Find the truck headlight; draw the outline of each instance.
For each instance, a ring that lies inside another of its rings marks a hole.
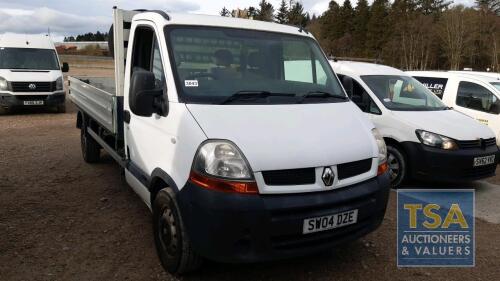
[[[190,180],[204,188],[226,192],[247,193],[258,193],[258,189],[249,165],[242,153],[234,144],[228,141],[220,140],[215,141],[207,141],[200,146],[194,160]]]
[[[8,91],[9,89],[8,81],[5,78],[1,77],[0,78],[0,90],[4,91]]]
[[[379,164],[386,162],[387,158],[387,148],[384,140],[382,136],[379,131],[375,128],[373,130],[372,128],[372,133],[376,141],[378,148],[379,153],[378,157],[379,161]]]
[[[378,149],[378,168],[377,175],[381,175],[385,173],[388,169],[387,158],[387,147],[383,138],[379,131],[375,128],[373,130],[372,128],[372,133],[376,141]]]
[[[458,146],[454,140],[450,138],[437,134],[421,130],[416,130],[416,134],[421,143],[428,146],[445,149],[446,150],[454,150],[458,149]]]
[[[56,90],[58,91],[63,90],[63,77],[59,77],[56,81]]]

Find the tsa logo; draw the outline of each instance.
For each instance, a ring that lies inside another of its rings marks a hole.
[[[474,219],[474,190],[399,190],[398,195],[398,251],[397,256],[398,266],[433,266],[437,267],[442,266],[474,266],[475,258]]]

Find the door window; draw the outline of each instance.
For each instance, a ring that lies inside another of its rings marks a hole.
[[[341,81],[345,88],[350,87],[347,84],[347,79],[352,79],[352,95],[351,99],[363,112],[375,114],[381,114],[381,111],[366,91],[356,80],[351,77],[343,75],[338,75]]]
[[[458,93],[456,100],[456,105],[475,110],[493,114],[500,114],[500,102],[497,96],[484,87],[475,83],[463,81],[459,83]]]
[[[157,88],[163,88],[165,85],[165,78],[160,49],[154,30],[150,27],[140,26],[135,30],[132,64],[132,75],[134,71],[141,70],[151,71],[155,75]]]

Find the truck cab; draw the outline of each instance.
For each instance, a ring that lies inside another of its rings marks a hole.
[[[124,169],[127,182],[152,211],[155,243],[162,264],[170,273],[183,273],[197,268],[203,259],[234,263],[263,261],[303,255],[323,251],[340,243],[358,238],[376,229],[383,220],[389,193],[385,143],[373,125],[348,98],[318,44],[311,34],[301,28],[257,21],[211,16],[172,14],[161,11],[134,12],[115,9],[113,30],[115,63],[115,86],[98,79],[85,81],[70,76],[70,98],[78,106],[77,127],[81,129],[82,154],[86,162],[93,163],[99,161],[101,150],[107,151]]]
[[[69,70],[68,65],[64,63],[62,69],[54,45],[49,36],[39,35],[22,35],[4,34],[0,36],[0,110],[5,111],[16,108],[25,107],[50,107],[54,108],[59,112],[65,112],[65,99],[64,82],[62,73]]]
[[[487,126],[480,124],[473,119],[449,107],[423,85],[410,75],[395,68],[379,64],[345,61],[337,61],[331,63],[334,70],[338,75],[351,98],[374,123],[386,141],[388,149],[388,163],[390,171],[392,186],[399,187],[407,179],[414,179],[443,182],[469,181],[493,176],[496,169],[499,154],[494,133]],[[430,88],[441,89],[437,84],[433,84]]]
[[[450,71],[446,72],[434,71],[412,71],[407,73],[422,83],[441,98],[444,103],[458,111],[463,113],[490,127],[496,135],[497,141],[497,145],[500,145],[500,74],[496,73],[486,73],[466,71]]]

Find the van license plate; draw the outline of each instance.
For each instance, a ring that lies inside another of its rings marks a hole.
[[[495,155],[489,155],[491,156],[478,157],[474,158],[474,162],[473,166],[475,167],[487,165],[492,164],[495,162]]]
[[[42,100],[38,101],[24,101],[24,105],[44,105],[44,101],[40,101]]]
[[[357,223],[358,214],[358,210],[356,209],[352,210],[346,212],[330,215],[320,217],[305,219],[303,225],[303,234],[305,234],[323,231],[341,227]]]

